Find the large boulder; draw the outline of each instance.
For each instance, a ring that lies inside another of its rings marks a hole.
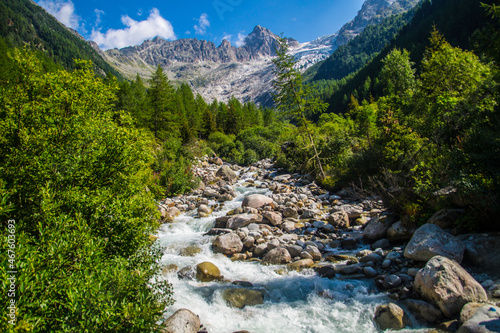
[[[450,234],[446,232],[436,225],[432,224],[425,224],[415,232],[405,249],[405,258],[412,259],[418,261],[427,261],[437,255],[446,257],[454,260],[459,263],[462,261],[465,247],[462,241]]]
[[[496,306],[484,305],[477,309],[474,315],[461,326],[457,332],[458,333],[479,333],[496,332],[500,332],[500,308]]]
[[[394,330],[399,330],[405,327],[404,318],[404,311],[397,305],[393,303],[390,303],[386,305],[381,305],[377,307],[375,315],[374,320],[381,330],[385,330],[389,329]]]
[[[212,263],[210,262],[203,262],[199,264],[198,264],[196,268],[196,279],[202,282],[210,282],[215,280],[219,280],[223,277],[222,276],[218,267]]]
[[[234,171],[228,166],[227,165],[223,165],[216,173],[216,176],[230,182],[232,182],[236,181],[238,177]]]
[[[464,260],[467,264],[478,267],[483,272],[493,275],[500,276],[500,250],[500,234],[469,234],[467,235],[462,235],[458,238],[462,239],[465,245]]]
[[[195,333],[199,331],[200,327],[200,321],[199,317],[188,309],[179,309],[163,323],[161,327],[160,332],[165,333]]]
[[[273,203],[273,199],[261,194],[252,194],[247,196],[243,199],[242,206],[243,207],[249,207],[257,209],[267,205],[269,205]]]
[[[427,262],[426,266],[417,273],[414,283],[414,288],[421,294],[423,298],[437,305],[441,311],[445,316],[450,318],[459,313],[464,305],[470,302],[484,302],[488,299],[485,291],[481,285],[466,271],[456,262],[443,256],[435,256]]]
[[[368,222],[363,232],[363,238],[370,242],[374,242],[383,238],[386,238],[386,234],[388,229],[391,225],[389,220],[386,216],[382,216],[378,218],[374,218]]]
[[[392,242],[401,241],[406,241],[410,240],[412,236],[415,231],[415,229],[411,227],[407,227],[400,221],[398,221],[388,228],[387,232],[387,236],[388,240]]]
[[[241,252],[243,248],[243,244],[239,236],[235,233],[228,233],[223,235],[217,236],[212,245],[213,253],[222,253],[226,255],[230,255]]]
[[[247,306],[252,306],[265,303],[264,302],[263,292],[259,291],[250,289],[242,288],[230,288],[232,289],[227,289],[223,292],[222,296],[229,306],[241,309]]]
[[[264,256],[262,260],[262,264],[267,265],[274,265],[285,264],[291,262],[292,259],[289,252],[285,248],[281,247],[278,247],[271,250]]]
[[[423,320],[429,323],[434,323],[443,318],[443,316],[440,310],[433,305],[424,301],[420,300],[412,299],[408,299],[404,301],[404,305],[406,305],[410,311],[415,317],[415,318],[419,320]]]
[[[261,215],[257,214],[240,214],[232,216],[231,216],[226,223],[226,228],[235,230],[249,225],[253,223],[260,223],[263,221],[263,217]]]
[[[428,219],[427,223],[434,224],[438,226],[443,229],[450,229],[454,227],[458,218],[465,213],[465,209],[443,209],[438,211],[434,214]]]

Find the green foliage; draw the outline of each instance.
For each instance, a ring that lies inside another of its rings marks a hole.
[[[339,47],[330,57],[308,69],[304,75],[307,81],[330,80],[339,80],[355,72],[361,68],[371,59],[379,53],[397,34],[403,26],[410,22],[415,12],[415,8],[405,13],[388,17],[376,25],[368,25],[361,33],[346,44]]]
[[[383,66],[382,61],[394,48],[405,49],[410,52],[410,60],[416,64],[416,72],[419,73],[425,50],[429,43],[428,36],[434,25],[453,46],[466,50],[472,50],[477,43],[478,32],[483,30],[492,22],[478,0],[459,0],[455,1],[441,0],[430,1],[426,0],[419,5],[410,23],[401,28],[398,34],[376,55],[357,71],[345,77],[346,81],[342,83],[338,80],[331,83],[324,83],[320,85],[328,87],[326,92],[321,91],[317,94],[325,97],[324,101],[329,103],[328,112],[343,113],[347,111],[349,102],[349,97],[352,93],[358,100],[369,99],[370,93],[375,99],[385,95],[383,90],[375,85],[375,79]],[[494,39],[484,38],[489,41],[481,43],[481,53],[496,43]],[[369,76],[372,82],[372,88],[368,94],[363,93],[363,86]],[[485,0],[484,3],[490,4],[494,0]],[[495,35],[490,31],[487,35],[491,37]],[[336,68],[331,68],[330,72],[336,72]],[[336,84],[336,89],[328,88]]]
[[[288,41],[282,37],[276,42],[278,43],[276,51],[277,56],[272,60],[275,66],[273,70],[275,78],[273,82],[273,86],[276,91],[274,98],[277,105],[277,109],[283,112],[293,120],[299,123],[303,128],[313,149],[315,159],[317,163],[316,167],[321,177],[325,178],[323,167],[311,132],[308,126],[309,121],[306,119],[306,115],[324,111],[329,106],[316,97],[313,97],[309,86],[304,85],[301,73],[296,67],[296,61],[294,57],[288,53]]]
[[[130,115],[112,110],[117,86],[111,82],[107,84],[96,78],[89,62],[78,61],[73,72],[61,70],[45,73],[34,54],[23,51],[15,51],[14,62],[19,76],[18,81],[0,87],[0,185],[7,195],[1,211],[1,224],[4,229],[7,219],[15,219],[19,264],[17,305],[19,318],[15,331],[53,332],[74,331],[100,331],[141,332],[154,329],[165,307],[171,302],[168,284],[162,283],[152,288],[148,285],[158,272],[157,261],[162,252],[152,250],[148,236],[158,228],[156,205],[144,187],[151,177],[152,141],[134,126]],[[6,257],[2,256],[0,272],[4,289],[6,281]],[[2,317],[0,330],[7,331],[7,320]],[[6,314],[7,302],[2,302],[2,316]],[[3,238],[1,247],[4,254],[7,242]]]
[[[406,98],[412,96],[416,88],[415,70],[413,67],[414,63],[410,62],[410,53],[406,50],[393,49],[382,61],[383,66],[380,73],[381,81],[384,86],[384,93],[386,96],[395,95],[399,98]]]
[[[189,151],[182,144],[181,140],[177,138],[166,139],[163,145],[159,150],[153,166],[153,170],[157,176],[156,186],[151,187],[157,198],[163,198],[178,195],[186,192],[192,189],[195,184],[194,177],[191,170],[192,157]]]

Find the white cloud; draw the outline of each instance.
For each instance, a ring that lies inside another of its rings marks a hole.
[[[37,3],[41,6],[51,14],[59,21],[66,26],[70,28],[76,29],[80,28],[80,22],[81,18],[75,14],[75,10],[74,5],[72,1],[56,0],[42,0]]]
[[[96,16],[95,27],[99,26],[101,22],[101,15],[103,15],[106,13],[102,10],[98,9],[94,9],[95,14]]]
[[[238,33],[238,37],[235,43],[235,44],[237,47],[241,47],[245,45],[245,41],[246,35],[245,35],[242,33]]]
[[[205,13],[203,13],[198,20],[198,25],[195,25],[194,27],[196,35],[197,34],[202,35],[206,33],[208,27],[210,27],[210,23],[208,19],[208,15]]]
[[[222,40],[226,40],[231,41],[232,35],[228,34],[225,33],[223,37],[222,36]]]
[[[121,21],[127,27],[123,29],[110,29],[104,33],[99,30],[93,29],[91,36],[91,39],[97,43],[104,50],[112,48],[121,48],[142,43],[144,40],[153,38],[159,36],[163,38],[172,40],[177,38],[170,22],[164,19],[160,14],[159,9],[153,8],[150,13],[149,17],[143,21],[136,21],[129,17],[128,15],[122,16]]]

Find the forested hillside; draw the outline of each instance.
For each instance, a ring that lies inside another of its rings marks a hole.
[[[20,47],[27,45],[33,50],[39,50],[44,52],[44,54],[67,69],[75,69],[73,59],[78,59],[91,60],[94,64],[99,74],[104,75],[110,73],[118,77],[122,76],[104,60],[84,39],[61,24],[52,16],[39,6],[32,1],[28,0],[2,0],[0,3],[0,37],[4,38],[11,47]]]
[[[360,100],[368,100],[370,96],[375,97],[382,95],[381,86],[377,84],[379,70],[382,65],[382,60],[394,47],[408,49],[412,61],[416,63],[418,72],[420,68],[420,63],[424,55],[425,49],[428,45],[429,32],[435,27],[452,45],[467,50],[473,50],[480,55],[487,51],[488,47],[481,42],[485,35],[490,34],[489,29],[493,29],[490,25],[496,25],[488,17],[481,3],[490,4],[494,1],[462,0],[457,1],[441,0],[435,1],[423,1],[410,23],[402,28],[397,37],[363,68],[342,80],[324,80],[316,81],[319,90],[318,94],[322,95],[329,104],[329,112],[342,113],[346,111],[350,102],[350,94]],[[332,67],[328,71],[335,72],[337,67]]]
[[[368,26],[357,36],[348,43],[339,47],[329,58],[312,66],[304,74],[305,81],[332,80],[339,80],[360,69],[373,57],[384,48],[396,35],[402,27],[410,22],[415,12],[415,8],[404,13],[388,17],[378,24]]]

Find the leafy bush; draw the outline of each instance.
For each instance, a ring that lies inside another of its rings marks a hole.
[[[32,53],[16,51],[14,57],[20,76],[10,84],[2,86],[0,92],[0,186],[6,194],[0,213],[0,225],[5,231],[7,219],[16,219],[17,263],[17,322],[14,331],[48,332],[89,331],[141,332],[154,330],[165,307],[171,303],[169,285],[164,283],[149,287],[158,272],[156,261],[162,253],[152,249],[149,237],[158,228],[156,207],[152,197],[144,188],[150,178],[153,159],[151,139],[133,127],[131,118],[126,114],[113,111],[116,87],[112,81],[109,86],[96,79],[89,62],[77,62],[78,69],[70,73],[62,70],[45,73]],[[1,302],[0,331],[12,329],[6,322],[7,302]],[[0,268],[2,287],[6,288],[7,265],[6,256],[2,256]],[[1,244],[1,252],[5,253],[7,242],[4,235]]]

